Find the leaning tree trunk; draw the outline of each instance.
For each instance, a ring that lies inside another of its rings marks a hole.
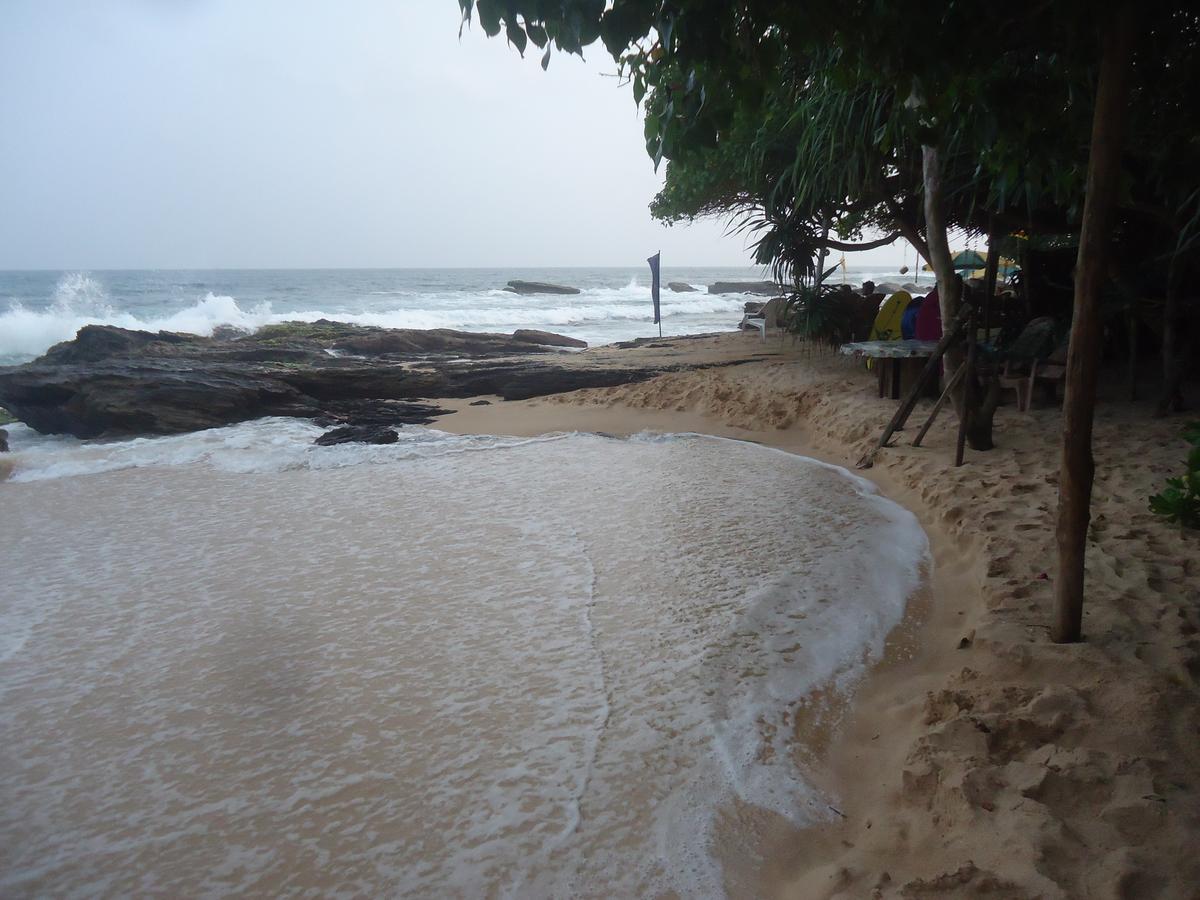
[[[936,146],[924,145],[923,149],[923,171],[927,245],[931,264],[936,274],[943,331],[948,330],[955,319],[961,303],[961,281],[954,270],[945,215],[940,154]],[[974,450],[989,450],[993,448],[992,427],[993,415],[999,401],[998,386],[981,387],[970,385],[963,379],[951,396],[960,419],[965,421],[967,442]],[[961,347],[955,346],[944,354],[946,373],[954,373],[966,360]],[[973,321],[969,327],[976,327]]]
[[[1114,208],[1119,183],[1121,150],[1124,134],[1132,22],[1128,5],[1112,10],[1105,25],[1094,113],[1086,191],[1076,268],[1073,312],[1066,375],[1056,535],[1058,558],[1051,637],[1056,643],[1073,642],[1081,638],[1085,554],[1093,476],[1092,433],[1100,351],[1099,295],[1111,236]]]
[[[926,221],[926,238],[930,259],[937,281],[943,332],[948,331],[957,316],[961,298],[960,284],[953,267],[953,261],[949,245],[943,193],[941,160],[938,147],[926,145],[923,149],[923,160],[924,200]],[[963,360],[963,354],[960,348],[956,347],[946,353],[946,364],[949,371],[954,371]]]

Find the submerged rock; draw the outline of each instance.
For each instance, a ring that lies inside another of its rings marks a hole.
[[[549,332],[527,329],[518,329],[513,334],[513,339],[519,342],[545,346],[555,346],[585,349],[589,345],[585,341]]]
[[[520,294],[580,294],[579,288],[548,283],[512,280],[507,283],[505,290]]]
[[[394,429],[384,426],[360,425],[352,425],[335,428],[316,438],[313,443],[320,446],[329,446],[347,443],[387,444],[396,443],[400,437]]]
[[[668,288],[675,292],[695,292],[697,289],[688,283],[673,281],[668,283]]]

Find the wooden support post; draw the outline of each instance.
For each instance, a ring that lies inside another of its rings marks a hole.
[[[964,362],[955,372],[938,398],[929,416],[912,442],[912,446],[919,447],[943,407],[950,398],[953,391],[966,373],[966,366]]]
[[[862,456],[856,464],[856,468],[862,469],[871,467],[876,453],[885,446],[893,433],[904,425],[914,408],[921,393],[931,377],[937,373],[939,364],[947,351],[957,339],[973,309],[969,303],[964,303],[960,308],[957,316],[943,334],[921,373],[889,423],[875,447]]]
[[[1111,236],[1116,198],[1120,181],[1120,160],[1125,128],[1132,36],[1136,24],[1130,3],[1112,7],[1097,6],[1096,14],[1108,18],[1103,24],[1103,39],[1075,279],[1074,308],[1068,354],[1064,405],[1056,537],[1058,551],[1051,638],[1060,644],[1081,639],[1086,545],[1094,470],[1092,435],[1101,335],[1099,298]]]
[[[1128,374],[1128,400],[1137,401],[1137,377],[1138,355],[1137,351],[1138,339],[1138,319],[1135,308],[1131,305],[1128,316],[1128,347],[1129,351]]]
[[[976,322],[973,314],[969,317],[967,326],[968,336],[968,348],[966,360],[961,367],[965,372],[963,412],[959,417],[955,455],[955,467],[963,465],[967,432],[972,413],[976,407],[974,393],[974,380],[977,352]]]
[[[995,297],[995,291],[998,273],[999,259],[999,240],[1003,233],[1002,228],[998,223],[996,215],[992,214],[989,221],[988,252],[985,276],[983,307],[983,325],[985,333],[985,339],[990,345],[991,341],[991,307]]]

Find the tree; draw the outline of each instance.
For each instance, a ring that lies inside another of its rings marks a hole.
[[[996,234],[1006,221],[1080,234],[1065,413],[1058,527],[1055,640],[1078,639],[1092,470],[1090,444],[1100,342],[1096,301],[1113,233],[1147,209],[1176,240],[1159,258],[1187,264],[1200,241],[1200,193],[1191,181],[1200,159],[1200,106],[1193,99],[1200,19],[1188,5],[1147,0],[1133,20],[1123,0],[1096,4],[1075,0],[1032,7],[977,3],[837,3],[819,0],[459,0],[467,18],[474,8],[489,35],[504,31],[521,52],[529,40],[548,51],[552,45],[572,53],[601,38],[646,110],[647,151],[655,162],[679,160],[686,169],[668,200],[699,211],[724,198],[737,205],[761,203],[770,242],[758,250],[791,269],[813,271],[812,255],[828,244],[826,228],[840,216],[863,212],[870,182],[856,164],[886,150],[886,138],[900,135],[920,146],[925,238],[937,277],[943,322],[956,316],[960,292],[945,237],[952,220]],[[870,135],[831,126],[851,120],[796,117],[800,135],[791,166],[746,140],[747,115],[765,110],[782,73],[795,104],[866,96],[887,97],[885,128]],[[1172,137],[1165,147],[1149,147],[1130,160],[1119,149],[1126,80],[1136,97],[1134,125]],[[1169,290],[1164,340],[1167,392],[1175,389],[1176,292]],[[855,176],[843,186],[810,155],[823,136],[826,149]],[[744,154],[749,161],[728,184],[715,165],[737,161]],[[1105,32],[1103,55],[1097,51],[1097,26]],[[986,34],[986,53],[968,37]],[[960,417],[973,414],[960,398]]]

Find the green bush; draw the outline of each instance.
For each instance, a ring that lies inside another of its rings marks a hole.
[[[843,286],[802,287],[789,296],[787,306],[787,323],[790,331],[815,343],[837,346],[849,342],[866,340],[879,310],[878,298],[868,298]]]
[[[1186,427],[1182,435],[1192,445],[1187,457],[1186,472],[1180,477],[1168,479],[1166,488],[1162,492],[1151,497],[1149,503],[1151,511],[1165,517],[1170,521],[1187,528],[1200,528],[1200,421]]]

